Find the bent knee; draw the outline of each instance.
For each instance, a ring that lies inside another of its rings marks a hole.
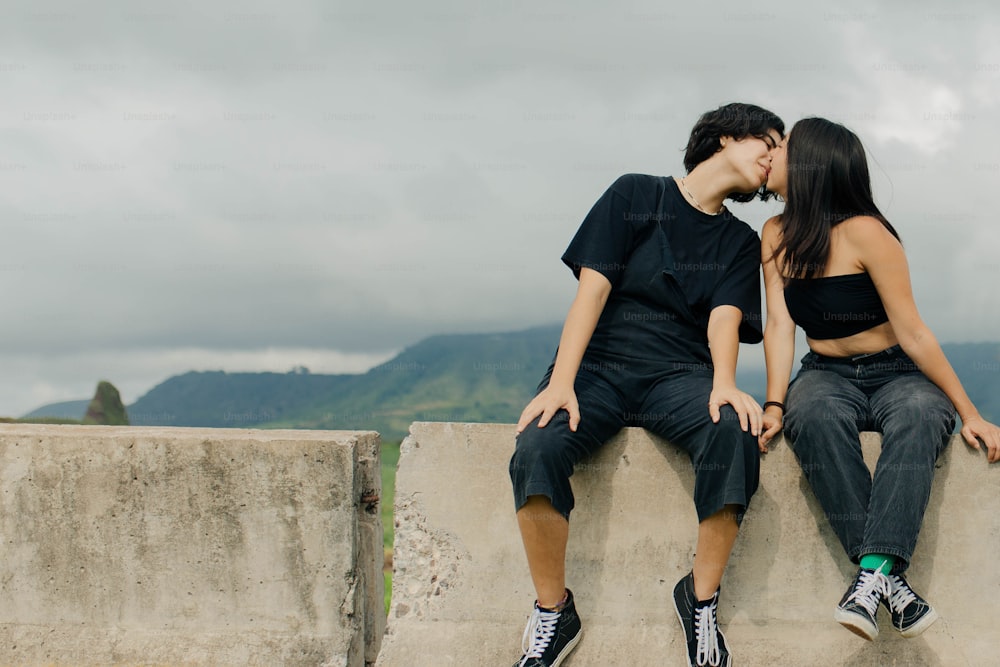
[[[892,406],[892,409],[887,411],[883,419],[886,428],[891,430],[921,428],[949,431],[954,427],[955,419],[955,409],[945,396],[939,396],[932,393],[914,393]]]
[[[739,414],[731,406],[727,405],[720,410],[720,418],[718,422],[711,425],[712,433],[712,439],[720,443],[724,443],[727,448],[742,449],[752,453],[756,456],[759,451],[757,443],[757,437],[752,434],[748,420],[745,429],[740,420]]]
[[[714,428],[729,433],[736,434],[744,431],[743,425],[739,414],[732,406],[727,404],[720,407],[720,416],[719,421],[713,424]],[[749,419],[745,418],[748,429],[749,429]]]
[[[537,472],[544,472],[543,476],[548,476],[549,472],[557,470],[566,473],[565,468],[569,465],[566,453],[566,444],[565,439],[558,436],[554,429],[547,431],[531,424],[517,438],[515,450],[510,460],[509,471],[512,480],[538,477]]]

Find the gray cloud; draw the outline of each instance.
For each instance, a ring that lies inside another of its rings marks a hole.
[[[127,381],[131,399],[177,369],[156,362],[166,355],[206,369],[292,361],[305,350],[327,350],[328,371],[360,359],[378,359],[431,333],[514,329],[562,320],[576,284],[558,259],[583,216],[608,184],[623,172],[678,173],[687,132],[700,113],[731,99],[769,106],[791,124],[802,115],[825,115],[857,129],[871,151],[878,198],[906,241],[918,306],[942,341],[995,338],[1000,327],[994,281],[997,247],[990,197],[1000,175],[995,117],[1000,79],[997,10],[982,3],[953,10],[937,3],[849,3],[818,10],[791,3],[671,8],[660,3],[503,3],[480,10],[458,2],[357,6],[300,1],[289,3],[104,3],[98,10],[61,2],[25,4],[0,20],[0,78],[7,100],[1,116],[4,241],[0,286],[8,315],[0,332],[0,355],[19,370],[5,378],[0,411],[16,414],[47,400],[75,398],[102,377]],[[742,206],[743,217],[758,229],[776,204]]]

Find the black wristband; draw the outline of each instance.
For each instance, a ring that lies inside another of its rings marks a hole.
[[[782,402],[774,401],[766,401],[763,405],[763,409],[766,410],[770,406],[775,406],[780,408],[784,413],[785,407]]]

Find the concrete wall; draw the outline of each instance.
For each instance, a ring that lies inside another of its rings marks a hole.
[[[0,440],[0,664],[37,665],[132,664],[364,666],[375,661],[384,627],[378,434],[358,432],[1,425]]]
[[[919,638],[903,639],[890,628],[884,608],[880,614],[881,634],[874,643],[860,639],[832,621],[832,612],[854,573],[784,440],[777,441],[763,461],[761,486],[751,505],[723,584],[720,618],[738,665],[1000,665],[1000,636],[995,627],[1000,614],[1000,465],[991,466],[956,435],[940,461],[921,537],[908,578],[935,606],[942,618]],[[403,447],[397,476],[393,594],[387,633],[377,664],[382,667],[433,665],[509,665],[519,657],[521,635],[534,595],[515,520],[507,468],[514,442],[513,425],[415,423]],[[566,666],[619,665],[684,665],[684,644],[670,599],[674,583],[691,568],[697,519],[692,502],[693,475],[687,455],[640,429],[626,429],[573,475],[577,506],[571,522],[567,584],[574,589],[585,630],[583,640]],[[878,456],[878,437],[864,433],[863,446],[870,463]]]

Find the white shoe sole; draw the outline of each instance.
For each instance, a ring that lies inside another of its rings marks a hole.
[[[939,617],[936,611],[932,608],[920,619],[921,620],[906,630],[900,632],[901,636],[908,638],[916,637],[921,634],[936,621]]]
[[[837,607],[833,619],[855,634],[867,640],[872,641],[878,636],[879,632],[877,625],[871,623],[856,613],[850,612]]]

